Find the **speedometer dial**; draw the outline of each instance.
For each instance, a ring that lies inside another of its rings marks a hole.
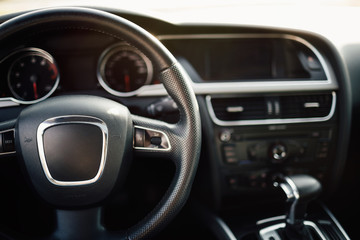
[[[124,44],[120,44],[111,47],[104,52],[100,58],[99,62],[98,79],[103,88],[110,93],[119,96],[131,96],[136,94],[139,88],[150,83],[153,75],[153,70],[151,62],[145,55],[135,48]]]
[[[30,48],[32,49],[25,49],[15,54],[17,56],[11,65],[8,74],[8,86],[13,96],[19,101],[23,103],[34,103],[48,97],[57,88],[59,81],[59,76],[58,69],[54,60],[48,53],[40,49]]]

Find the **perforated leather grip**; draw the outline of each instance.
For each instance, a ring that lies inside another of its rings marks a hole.
[[[158,129],[165,132],[169,137],[172,147],[170,155],[176,166],[176,170],[174,178],[169,188],[161,201],[151,213],[139,223],[130,229],[128,233],[128,238],[133,239],[142,238],[156,232],[161,229],[163,225],[171,220],[179,211],[185,203],[190,192],[192,183],[196,172],[201,146],[201,126],[198,106],[193,92],[189,84],[189,80],[182,71],[181,67],[176,64],[161,73],[161,77],[170,95],[178,105],[180,113],[180,122],[174,125],[165,125],[159,129],[159,122],[155,121],[148,121],[148,119],[134,116],[133,119],[134,123],[143,126],[154,129]]]

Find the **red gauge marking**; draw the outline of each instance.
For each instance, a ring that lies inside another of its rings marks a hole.
[[[36,82],[33,82],[33,86],[34,96],[35,99],[38,99],[37,85]]]
[[[125,88],[127,92],[130,92],[131,90],[130,81],[130,77],[127,73],[124,78],[125,84]]]
[[[53,71],[53,75],[52,73],[51,78],[53,80],[56,80],[58,75],[58,71],[55,65],[54,64],[50,64],[48,69]]]

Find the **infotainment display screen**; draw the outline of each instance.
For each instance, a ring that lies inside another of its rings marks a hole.
[[[207,39],[206,41],[197,39],[187,39],[181,40],[181,48],[174,46],[173,41],[163,41],[173,54],[188,61],[204,81],[234,80],[245,79],[265,79],[272,78],[272,70],[273,48],[271,39],[248,39]]]
[[[192,78],[197,75],[198,81],[206,82],[237,81],[283,81],[310,80],[314,79],[318,80],[327,79],[318,59],[310,49],[297,41],[279,37],[222,37],[217,38],[211,35],[202,37],[198,35],[192,36],[190,34],[188,38],[161,39],[165,46],[173,53],[189,72],[193,71]]]

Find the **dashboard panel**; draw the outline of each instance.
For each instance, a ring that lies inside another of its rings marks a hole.
[[[318,179],[323,185],[325,194],[331,194],[337,187],[344,168],[350,129],[351,106],[347,76],[337,51],[327,40],[313,33],[277,28],[207,25],[178,25],[165,22],[150,17],[122,12],[115,12],[152,32],[175,56],[192,80],[191,84],[198,99],[202,119],[203,143],[200,166],[207,171],[201,171],[194,188],[202,194],[204,184],[208,184],[210,189],[205,195],[218,210],[236,207],[241,203],[253,202],[254,197],[259,201],[272,200],[273,191],[271,183],[276,175],[308,174]],[[0,53],[0,106],[4,114],[0,117],[2,122],[15,118],[24,107],[52,97],[64,95],[95,95],[105,97],[124,104],[134,114],[174,123],[180,118],[176,104],[168,96],[153,68],[152,60],[144,53],[123,41],[103,33],[80,28],[58,27],[44,31],[32,32],[6,43],[10,46]],[[22,72],[18,71],[25,64],[39,64]],[[42,78],[51,79],[52,83],[42,82]],[[16,78],[24,73],[26,77]]]
[[[276,32],[264,33],[260,28],[258,33],[247,33],[247,29],[235,28],[233,32],[225,33],[159,34],[157,37],[176,57],[190,76],[195,93],[203,100],[203,117],[209,119],[205,126],[214,130],[205,144],[216,143],[216,154],[211,157],[213,162],[220,167],[221,181],[227,190],[229,178],[243,179],[242,171],[253,178],[247,168],[253,169],[257,175],[266,174],[276,169],[285,173],[299,169],[295,172],[310,172],[324,179],[332,179],[332,168],[313,167],[336,162],[330,146],[335,145],[338,140],[338,120],[339,84],[328,57],[309,40],[300,34],[285,32]],[[89,29],[64,27],[33,32],[27,36],[22,36],[27,42],[14,40],[12,49],[2,56],[1,80],[2,88],[0,103],[4,107],[35,103],[52,96],[72,94],[93,94],[108,97],[125,104],[136,114],[158,118],[173,122],[178,118],[177,106],[168,97],[165,90],[155,74],[151,60],[139,50],[109,35]],[[42,59],[33,59],[39,55],[46,61],[44,69],[48,69],[49,73],[43,73],[41,68],[31,65],[33,60],[41,63]],[[28,75],[16,81],[12,80],[13,75],[22,75],[21,66],[25,63],[33,66],[23,71]],[[28,99],[13,89],[22,89],[22,85],[27,87],[22,94],[29,94],[33,97]],[[245,135],[250,125],[253,132],[263,132],[263,134]],[[42,83],[46,77],[53,80],[53,84],[48,86]],[[252,156],[253,149],[260,149],[261,156]],[[275,159],[275,151],[280,151],[280,159]],[[46,90],[40,94],[42,84]],[[252,188],[250,183],[244,190],[248,190]]]

